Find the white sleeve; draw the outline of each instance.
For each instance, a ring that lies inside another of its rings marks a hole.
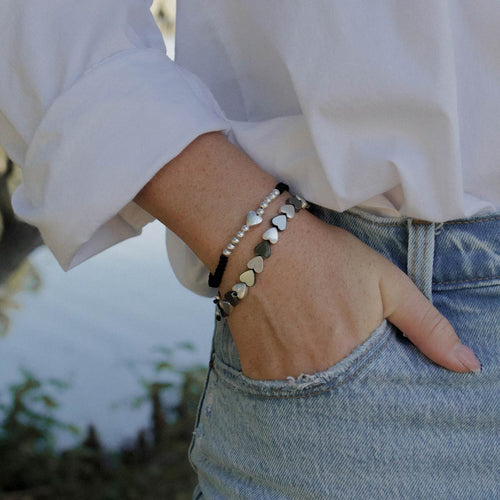
[[[166,55],[162,37],[149,10],[150,0],[0,0],[0,142],[10,157],[22,167],[23,182],[13,195],[13,207],[18,216],[39,228],[45,241],[65,271],[117,242],[138,234],[151,217],[131,200],[163,165],[176,156],[199,135],[212,131],[229,131],[228,122],[208,89],[198,78],[173,62]]]

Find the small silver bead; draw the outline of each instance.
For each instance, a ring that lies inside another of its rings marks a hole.
[[[297,199],[301,202],[302,208],[308,208],[309,204],[308,203],[305,199],[298,195],[295,195],[296,199]]]
[[[236,233],[236,234],[238,238],[243,238],[245,234],[245,233],[241,230]]]
[[[272,192],[275,197],[279,196],[280,193],[278,189],[274,189]]]
[[[229,244],[228,244],[226,248],[231,251],[235,249],[235,246],[231,243]]]
[[[223,255],[227,256],[227,257],[231,255],[231,251],[227,248],[225,248],[222,253],[223,253]]]
[[[249,226],[245,224],[246,225],[243,225],[241,229],[243,232],[247,232],[249,230]]]
[[[264,209],[262,208],[260,208],[256,210],[257,215],[261,216],[262,215],[264,214]]]
[[[240,240],[237,237],[233,237],[231,241],[234,245],[238,244]]]
[[[264,200],[264,202],[269,204],[272,200],[273,199],[269,196],[267,196]]]
[[[260,205],[261,208],[264,209],[268,207],[268,203],[265,201],[263,201]]]

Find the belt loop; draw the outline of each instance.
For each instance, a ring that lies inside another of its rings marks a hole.
[[[407,265],[407,273],[410,278],[419,289],[428,299],[432,301],[432,285],[434,252],[435,230],[435,224],[431,222],[408,218],[408,242]]]

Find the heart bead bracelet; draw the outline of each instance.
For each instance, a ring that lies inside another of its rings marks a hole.
[[[210,287],[217,288],[220,284],[230,255],[235,250],[236,246],[250,229],[253,226],[259,225],[263,221],[262,216],[265,210],[269,205],[273,201],[281,194],[289,189],[288,185],[281,182],[276,185],[276,186],[263,200],[257,209],[248,212],[245,222],[222,252],[215,272],[209,275],[208,283]]]
[[[271,246],[277,243],[279,239],[279,233],[286,229],[288,220],[293,219],[296,212],[309,206],[307,201],[297,195],[292,195],[287,200],[285,204],[281,206],[279,214],[271,219],[272,226],[263,233],[262,237],[262,241],[255,246],[254,251],[255,256],[250,259],[247,264],[247,268],[239,277],[240,281],[233,286],[230,291],[226,292],[223,296],[219,293],[214,301],[217,306],[216,316],[217,320],[228,317],[241,300],[245,298],[249,289],[255,285],[258,275],[264,270],[264,259],[270,258],[271,252]]]

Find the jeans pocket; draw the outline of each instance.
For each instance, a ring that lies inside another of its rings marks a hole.
[[[312,396],[331,390],[357,377],[378,355],[388,343],[394,328],[386,319],[372,332],[366,340],[340,361],[326,370],[312,374],[305,374],[295,378],[291,377],[285,380],[257,380],[249,378],[240,370],[229,365],[215,353],[213,368],[219,381],[244,394],[261,398],[294,398]]]

